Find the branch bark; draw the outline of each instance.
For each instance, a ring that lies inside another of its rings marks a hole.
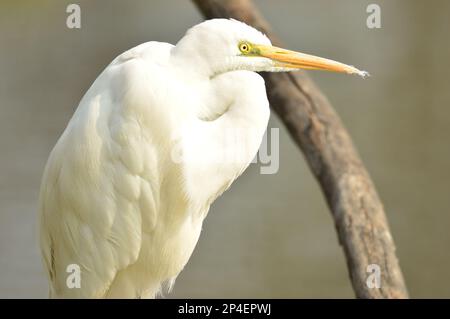
[[[382,204],[371,180],[353,145],[350,137],[330,103],[303,71],[294,73],[263,73],[266,82],[267,92],[271,106],[286,126],[291,136],[302,151],[313,173],[320,184],[335,223],[340,243],[344,250],[351,281],[355,293],[358,298],[407,298],[408,294],[395,252],[395,247]],[[192,0],[206,18],[234,18],[249,24],[265,33],[276,46],[282,45],[250,0]],[[367,267],[372,264],[379,265],[381,272],[381,288],[370,289],[366,282],[369,275]]]

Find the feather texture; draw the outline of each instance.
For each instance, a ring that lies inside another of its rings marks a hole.
[[[193,70],[184,68],[184,50],[176,52],[171,44],[148,42],[121,54],[102,72],[82,99],[74,115],[50,155],[42,181],[40,199],[40,241],[45,266],[48,272],[51,296],[69,298],[130,298],[155,297],[164,283],[171,286],[191,255],[199,237],[202,224],[211,204],[247,167],[256,154],[268,121],[269,109],[263,79],[254,72],[233,70],[213,77],[202,77],[201,69],[196,76]],[[224,139],[230,130],[236,130],[238,143],[245,146],[242,157],[237,161],[215,160],[214,155],[236,147],[236,139]],[[67,268],[70,264],[77,264],[81,270],[81,288],[69,288],[66,283],[68,275]],[[183,160],[175,160],[176,152]]]

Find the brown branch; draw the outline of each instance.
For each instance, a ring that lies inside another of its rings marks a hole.
[[[340,243],[344,249],[351,280],[356,296],[360,298],[407,298],[408,294],[395,252],[395,246],[388,225],[383,206],[372,182],[354,147],[350,137],[328,100],[307,76],[303,71],[294,73],[263,73],[271,106],[286,126],[291,136],[303,152],[313,173],[319,182],[333,216]],[[250,0],[192,0],[206,18],[234,18],[245,22],[264,32],[277,46],[281,42],[273,35],[267,22],[263,19]],[[381,270],[381,288],[369,288],[366,283],[368,277],[367,266],[371,264],[378,264]]]

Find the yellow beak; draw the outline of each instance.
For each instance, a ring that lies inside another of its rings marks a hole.
[[[257,55],[268,58],[274,61],[276,67],[297,69],[320,70],[337,72],[351,74],[357,74],[363,77],[368,76],[368,73],[360,70],[352,66],[348,65],[332,60],[311,55],[275,47],[276,46],[257,45],[254,51],[255,55]]]

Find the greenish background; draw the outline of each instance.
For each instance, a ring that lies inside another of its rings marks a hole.
[[[345,1],[265,1],[255,2],[289,48],[315,54],[360,66],[373,74],[368,80],[328,73],[310,72],[340,114],[373,178],[385,206],[396,243],[401,264],[412,297],[450,297],[450,231],[450,169],[450,88],[449,84],[450,58],[450,2],[445,0]],[[0,7],[0,297],[47,297],[47,284],[38,253],[36,215],[40,178],[49,153],[84,93],[104,67],[118,54],[140,43],[153,40],[175,43],[189,27],[201,21],[201,16],[189,1],[108,0],[76,1],[81,7],[82,28],[78,31],[66,28],[66,7],[71,1],[3,1]],[[245,173],[211,208],[194,254],[168,297],[344,297],[353,297],[342,251],[338,245],[334,226],[320,191],[303,158],[276,117],[272,117],[270,127],[280,127],[280,169],[276,175],[260,175],[258,164],[253,164]],[[369,3],[379,3],[382,11],[382,29],[366,28],[366,8]]]

